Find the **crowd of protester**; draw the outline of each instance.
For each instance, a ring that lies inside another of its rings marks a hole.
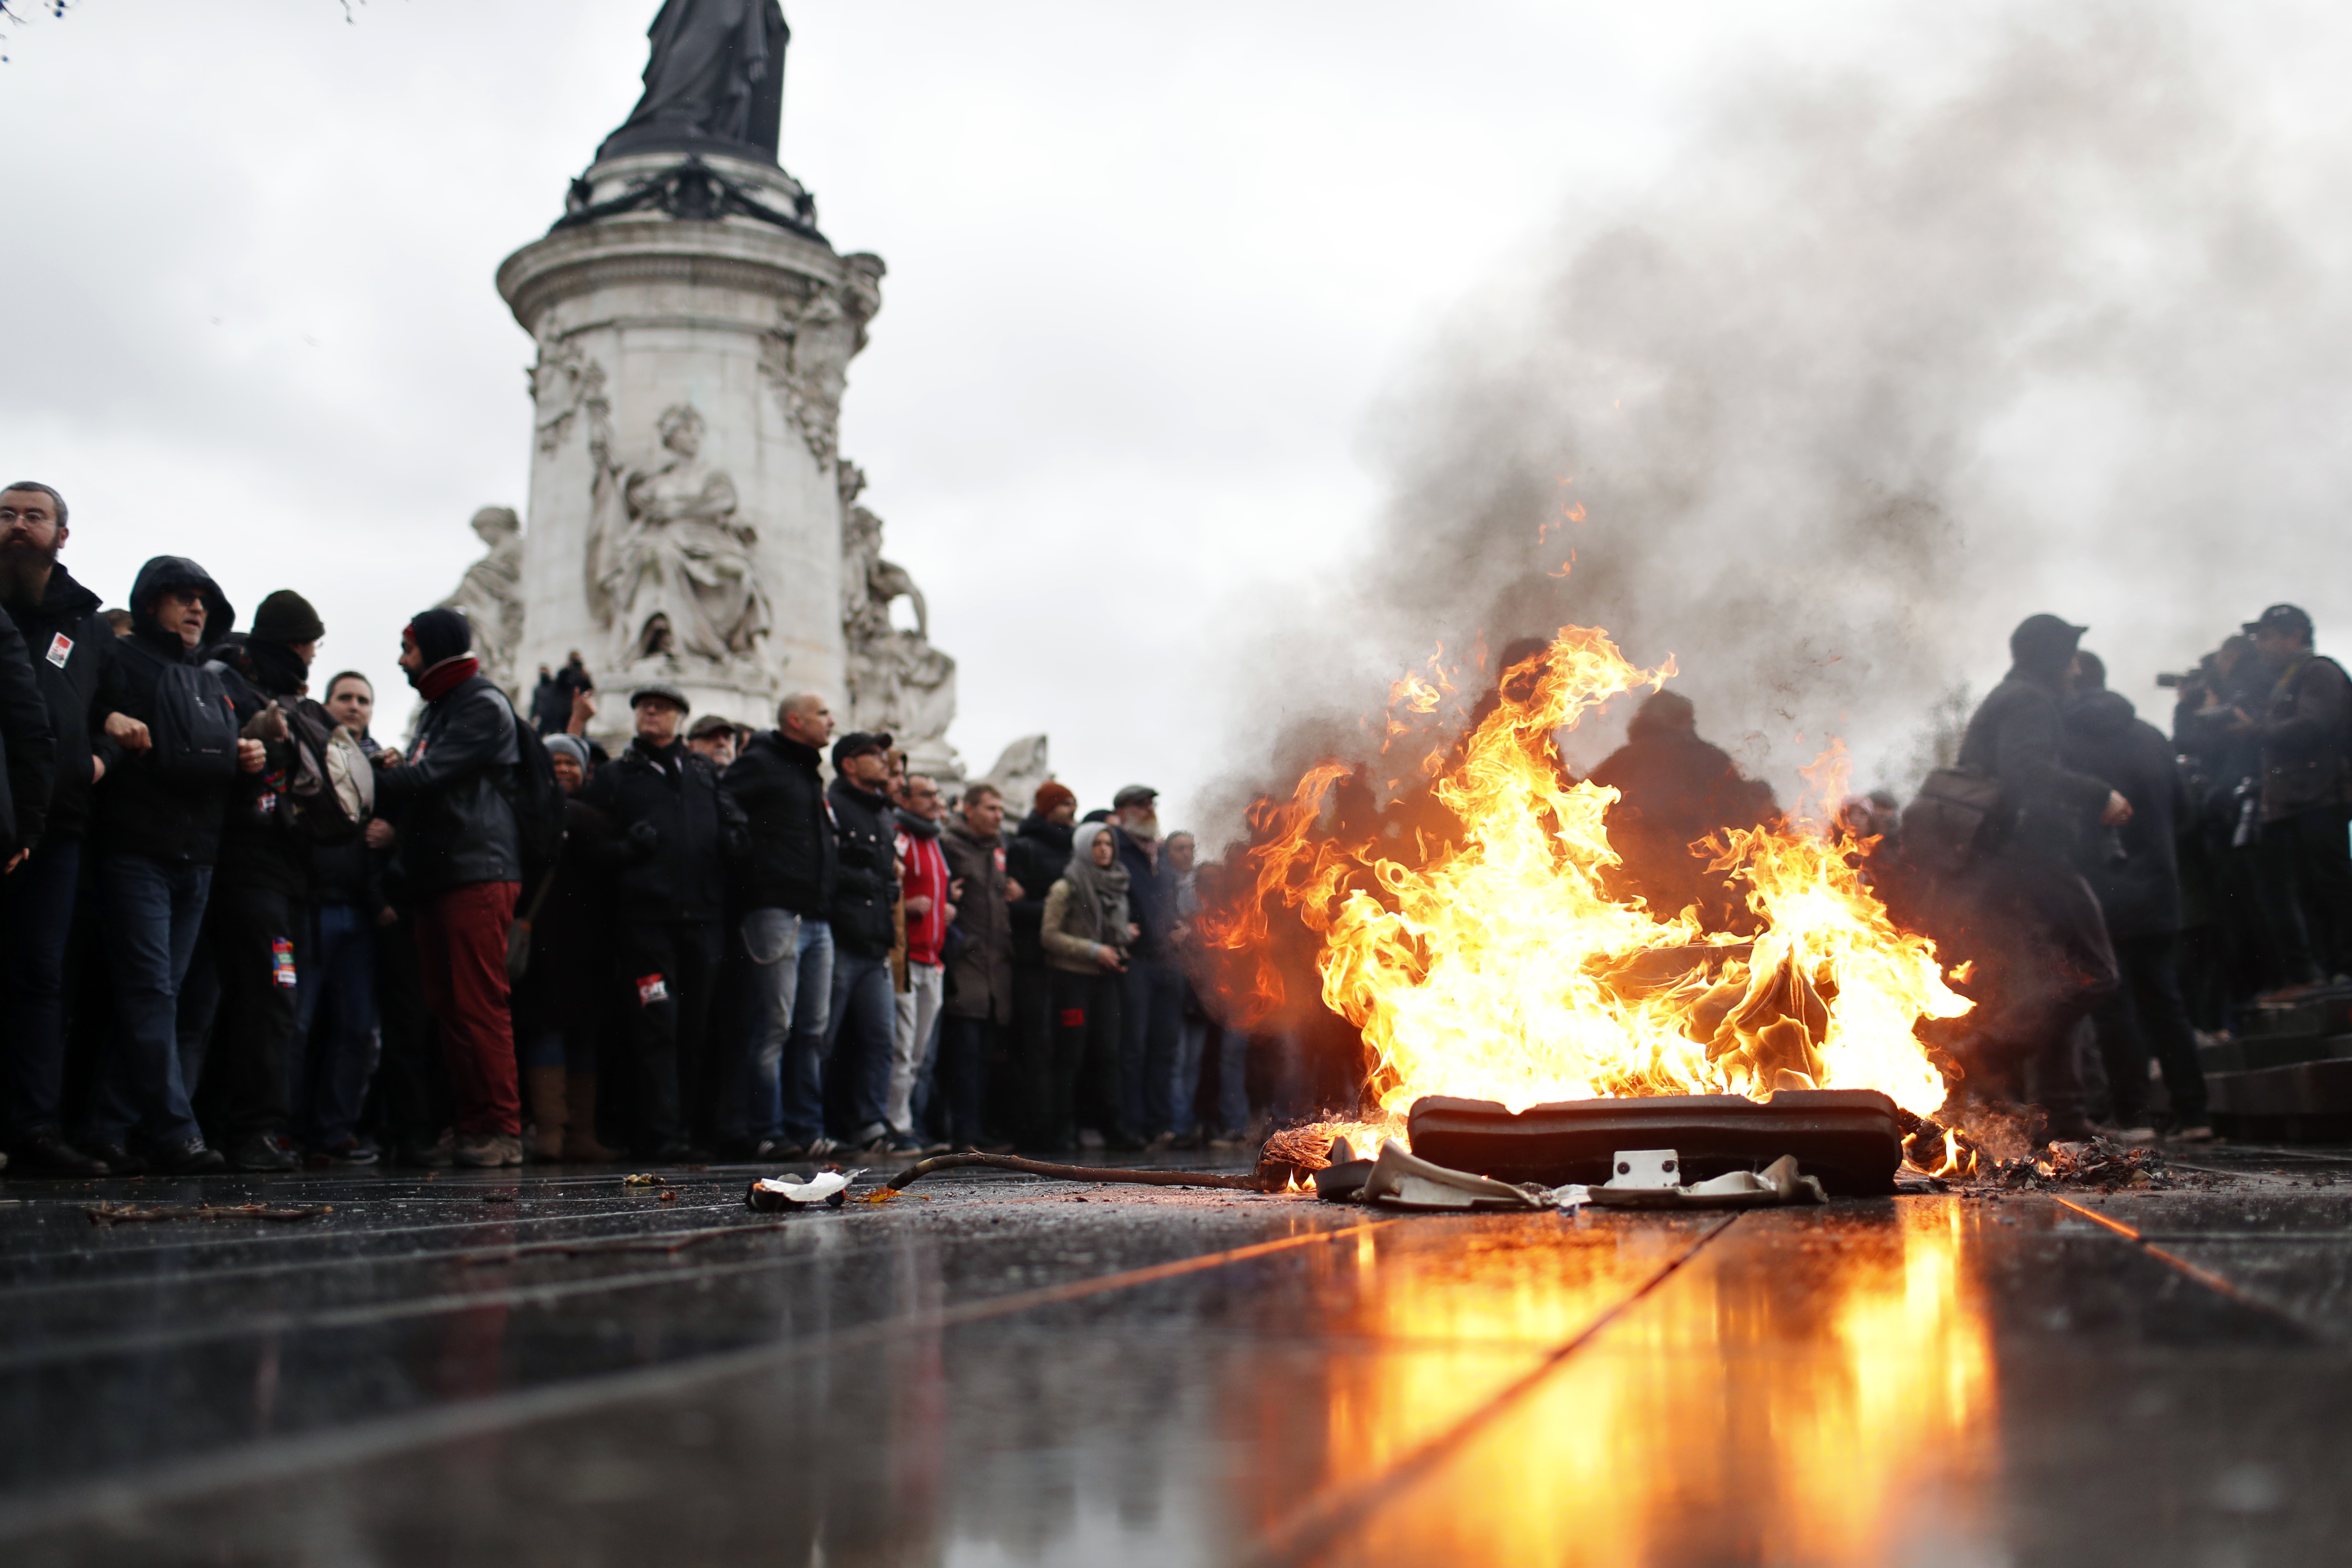
[[[299,593],[270,593],[242,631],[220,587],[194,560],[155,557],[112,611],[60,563],[68,510],[54,489],[20,482],[0,500],[0,1134],[13,1173],[63,1175],[566,1161],[820,1158],[830,1153],[1239,1145],[1268,1121],[1345,1100],[1352,1062],[1318,1089],[1312,1041],[1262,1038],[1219,1023],[1199,929],[1205,890],[1192,836],[1161,831],[1154,789],[1130,784],[1093,812],[1054,780],[1027,800],[913,771],[889,734],[842,733],[818,694],[787,697],[766,729],[693,711],[685,692],[657,681],[626,692],[631,739],[613,755],[589,735],[604,697],[580,658],[541,676],[524,713],[479,670],[462,614],[431,608],[403,628],[399,665],[422,703],[407,743],[380,742],[366,676],[313,672],[326,626]],[[2352,979],[2352,688],[2297,607],[2276,605],[2181,679],[2169,736],[2137,717],[2067,622],[2037,615],[2011,636],[2012,668],[1909,805],[1884,794],[1847,804],[1870,878],[1902,923],[1934,935],[1980,1005],[1945,1041],[1978,1096],[2039,1105],[2052,1136],[2154,1136],[2153,1079],[2174,1136],[2210,1137],[2197,1037],[2228,1034],[2248,1006],[2292,1003]],[[1720,828],[1769,820],[1771,796],[1699,736],[1689,701],[1658,693],[1592,778],[1621,792],[1610,816],[1620,890],[1729,928],[1745,917],[1738,887],[1692,847]]]
[[[1976,1009],[1933,1030],[1974,1100],[2033,1109],[2044,1137],[2206,1140],[2214,1136],[2199,1046],[2240,1032],[2251,1009],[2296,1005],[2352,984],[2352,684],[2336,661],[2316,653],[2309,615],[2283,603],[2270,606],[2180,678],[2168,734],[2107,686],[2105,661],[2079,643],[2084,630],[2049,614],[2029,616],[2011,636],[2011,670],[1975,709],[1953,752],[1907,804],[1883,791],[1845,803],[1845,826],[1864,850],[1864,873],[1902,926],[1932,935]],[[1774,808],[1724,752],[1699,739],[1689,702],[1663,692],[1643,705],[1625,747],[1594,770],[1593,780],[1622,791],[1609,822],[1623,889],[1667,909],[1696,908],[1710,928],[1735,929],[1742,916],[1738,884],[1690,847],[1723,829],[1769,821]]]
[[[26,482],[0,496],[0,1060],[9,1173],[60,1175],[570,1161],[818,1158],[832,1153],[1241,1143],[1253,1114],[1246,1042],[1222,1043],[1193,987],[1195,886],[1192,838],[1160,832],[1153,789],[1133,784],[1082,820],[1072,791],[1048,781],[1013,824],[998,789],[912,773],[888,734],[841,733],[822,696],[790,696],[762,730],[693,710],[685,692],[657,681],[626,692],[631,739],[613,755],[588,734],[604,696],[579,658],[541,677],[523,712],[478,669],[466,617],[447,607],[420,612],[401,633],[400,667],[421,702],[411,739],[394,746],[373,733],[376,693],[361,673],[314,673],[326,626],[298,593],[271,593],[243,628],[217,583],[193,560],[159,556],[136,574],[126,612],[110,611],[61,563],[68,506],[52,488]]]

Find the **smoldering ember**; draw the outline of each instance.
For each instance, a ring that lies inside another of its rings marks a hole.
[[[965,17],[925,32],[772,0],[490,1],[436,22],[434,70],[614,58],[614,16],[653,9],[635,107],[499,236],[509,348],[529,345],[515,491],[472,510],[481,552],[429,605],[381,597],[473,545],[404,514],[394,554],[258,546],[235,483],[228,511],[186,504],[212,426],[20,347],[0,479],[0,1552],[60,1564],[2189,1564],[2336,1563],[2352,1539],[2352,682],[2319,648],[2337,631],[2339,530],[2294,531],[2345,479],[2298,456],[2349,359],[2225,399],[2262,415],[2263,461],[2295,473],[2201,583],[2105,557],[2090,530],[2017,528],[2033,425],[2106,439],[2053,384],[2081,367],[2193,389],[2207,368],[2285,363],[2126,320],[2259,336],[2263,309],[2325,347],[2341,306],[2318,244],[2241,180],[2197,13],[2078,17],[2062,5],[1997,32],[1974,83],[1916,108],[1812,78],[1742,100],[1693,164],[1587,233],[1507,330],[1483,319],[1401,432],[1395,500],[1311,592],[1208,524],[1135,557],[1135,490],[1229,463],[1238,489],[1269,485],[1253,443],[1313,442],[1254,403],[1259,429],[1217,447],[1172,410],[1240,395],[1229,363],[1211,389],[1167,375],[1140,305],[1118,342],[1030,321],[1017,363],[981,363],[1011,408],[1042,378],[1088,388],[1078,434],[979,459],[971,347],[940,291],[976,267],[996,315],[1045,315],[1093,280],[984,256],[1003,219],[967,209],[954,242],[859,191],[847,251],[802,173],[916,156],[859,73],[968,47]],[[1205,224],[1302,322],[1353,285],[1311,286],[1255,210],[1253,162],[1406,115],[1437,137],[1442,70],[1371,112],[1335,17],[1235,24],[1284,63],[1280,132],[1202,127],[1219,210],[1154,197],[1151,245]],[[921,140],[1140,156],[1170,130],[1066,76],[1177,47],[1105,16],[1055,47],[1036,90],[924,103]],[[11,88],[101,46],[110,79],[160,46],[99,5],[0,8]],[[348,177],[295,119],[174,168],[199,198]],[[1092,488],[1082,530],[1008,510],[990,465],[1066,464]],[[2116,471],[2208,449],[2238,426],[2190,391]],[[909,321],[876,412],[845,422],[853,367],[903,286]],[[20,239],[91,267],[89,214],[20,201]],[[2156,299],[2178,231],[2200,228],[2212,274]],[[62,309],[36,331],[102,361],[106,313]],[[106,95],[46,99],[53,137],[98,136]],[[342,42],[406,37],[386,6],[328,10]],[[404,312],[399,334],[439,330],[354,286],[348,321]],[[1024,200],[1016,171],[959,175],[989,204]],[[1215,737],[1181,706],[1203,691],[1244,721]],[[146,522],[136,474],[184,470]]]

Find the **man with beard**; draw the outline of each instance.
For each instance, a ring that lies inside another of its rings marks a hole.
[[[18,837],[37,829],[39,842],[0,881],[0,1068],[6,1077],[0,1121],[12,1170],[20,1174],[106,1175],[107,1166],[71,1146],[60,1128],[60,1107],[64,1047],[64,969],[92,788],[100,773],[91,741],[110,704],[110,636],[100,614],[100,600],[57,563],[68,533],[66,503],[53,488],[26,480],[0,492],[0,599],[28,658],[24,674],[36,681],[54,742],[52,783],[28,818],[25,792],[37,787],[26,773],[37,763],[39,744],[10,724],[5,738]],[[4,710],[14,720],[22,702]]]
[[[1013,1131],[1025,1131],[1039,1110],[1031,1085],[989,1073],[1005,1030],[1013,1022],[1011,901],[1028,890],[1008,873],[1001,791],[984,781],[967,785],[955,817],[950,820],[940,841],[957,895],[955,920],[961,940],[952,957],[952,981],[944,1010],[939,1078],[946,1097],[950,1142],[958,1148],[1006,1152],[1003,1146],[991,1144],[982,1129],[995,1098],[994,1117]]]
[[[1156,811],[1157,791],[1149,786],[1130,784],[1114,796],[1113,815],[1118,861],[1128,870],[1130,917],[1141,929],[1131,949],[1122,1001],[1119,1100],[1126,1138],[1171,1142],[1170,1089],[1180,1052],[1185,981],[1178,950],[1183,934],[1175,912],[1176,873],[1166,864]]]
[[[118,1175],[147,1170],[183,1175],[220,1169],[224,1157],[206,1144],[190,1109],[176,1034],[179,1000],[202,927],[227,809],[255,794],[268,758],[259,741],[242,738],[223,712],[223,685],[204,667],[228,634],[235,612],[207,572],[187,557],[158,556],[142,566],[131,591],[132,632],[112,644],[121,705],[108,715],[97,748],[106,776],[94,796],[92,828],[113,990],[114,1028],[79,1142]],[[135,1130],[145,1149],[137,1154],[128,1146]]]
[[[264,742],[264,788],[232,807],[225,826],[207,919],[221,999],[202,1095],[207,1120],[216,1121],[231,1168],[254,1173],[291,1171],[299,1161],[278,1136],[289,1126],[301,969],[314,957],[307,933],[310,908],[309,844],[298,830],[288,784],[295,758],[282,706],[304,703],[310,664],[325,628],[312,606],[299,594],[281,588],[263,599],[247,637],[223,650],[231,697],[246,733]],[[310,715],[325,730],[334,722],[314,703]]]
[[[851,732],[835,742],[832,755],[836,776],[825,793],[837,839],[837,876],[829,921],[835,949],[827,1029],[821,1055],[826,1059],[824,1100],[844,1144],[880,1153],[889,1134],[884,1111],[895,1041],[897,1014],[890,963],[899,889],[895,856],[896,829],[887,792],[892,741],[887,733]]]
[[[403,631],[400,666],[426,705],[406,760],[386,751],[375,758],[378,808],[395,828],[400,870],[415,900],[415,932],[425,1004],[440,1033],[454,1102],[457,1163],[483,1169],[523,1164],[518,1068],[513,1041],[507,953],[521,876],[521,835],[509,790],[520,759],[517,718],[506,696],[478,671],[469,623],[455,609],[436,607],[417,614]]]
[[[2062,759],[2063,707],[2082,630],[2052,615],[2035,615],[2020,624],[2010,639],[2013,666],[1969,719],[1957,763],[1999,782],[1998,805],[1979,843],[1979,856],[1953,891],[1960,955],[1979,961],[1969,990],[1980,1001],[1974,1034],[1977,1076],[1999,1084],[2031,1064],[2050,1140],[2076,1140],[2092,1137],[2073,1052],[2074,1029],[2119,983],[2117,966],[2098,903],[2073,863],[2074,853],[2092,824],[2120,828],[2133,815],[2127,799],[2099,778],[2070,769]]]

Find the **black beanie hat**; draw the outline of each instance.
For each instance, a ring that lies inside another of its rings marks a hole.
[[[405,630],[415,639],[425,669],[470,651],[472,638],[470,624],[459,611],[438,606],[415,615]]]
[[[281,589],[268,595],[258,605],[249,633],[251,639],[289,645],[312,642],[324,635],[325,627],[310,603],[292,590]]]

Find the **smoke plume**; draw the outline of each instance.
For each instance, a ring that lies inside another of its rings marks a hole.
[[[2327,630],[2345,591],[2320,580],[2352,460],[2338,435],[2352,404],[2336,149],[2286,136],[2184,14],[2098,6],[2043,8],[2011,23],[1931,91],[1857,76],[1774,75],[1725,89],[1712,121],[1662,182],[1608,214],[1565,225],[1553,252],[1465,306],[1407,388],[1376,412],[1368,437],[1392,488],[1360,561],[1334,581],[1258,617],[1284,628],[1245,645],[1255,683],[1279,682],[1249,715],[1245,789],[1283,788],[1315,754],[1349,752],[1393,678],[1444,643],[1450,662],[1569,622],[1609,627],[1637,663],[1675,656],[1706,734],[1783,790],[1832,735],[1853,745],[1860,784],[1905,782],[1914,736],[1941,693],[1999,678],[2008,628],[2045,608],[2089,624],[2123,690],[2162,724],[2153,672],[2190,659],[2272,599],[2301,599]],[[1626,705],[1571,747],[1587,766],[1621,731]]]

